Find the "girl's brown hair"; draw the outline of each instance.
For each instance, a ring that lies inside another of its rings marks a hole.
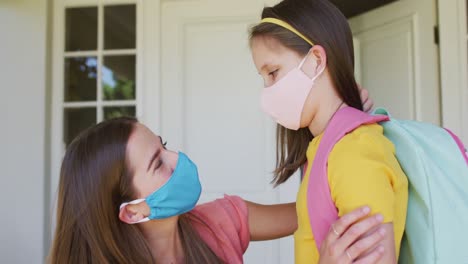
[[[351,30],[345,17],[329,0],[285,0],[274,6],[263,8],[262,18],[276,18],[288,23],[314,43],[323,47],[327,55],[327,67],[334,86],[342,100],[349,106],[362,110],[362,105],[358,87],[354,77],[354,54]],[[307,162],[306,153],[309,142],[314,138],[308,128],[302,128],[296,131],[277,125],[277,163],[274,175],[274,181],[276,185],[282,184]],[[278,41],[284,46],[304,57],[312,47],[310,44],[292,32],[280,26],[269,23],[260,23],[252,28],[250,34],[250,40],[260,37],[271,37]]]
[[[132,174],[126,163],[126,149],[129,138],[137,121],[131,118],[118,118],[103,122],[81,133],[68,147],[62,163],[58,194],[57,223],[54,239],[49,258],[49,262],[54,264],[109,263],[153,263],[157,262],[152,255],[150,248],[137,225],[131,225],[121,222],[118,217],[120,203],[135,199],[132,184]],[[184,251],[186,263],[222,263],[219,259],[211,250],[192,227],[193,214],[180,215],[178,225]]]

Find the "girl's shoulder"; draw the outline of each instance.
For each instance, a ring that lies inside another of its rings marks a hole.
[[[388,153],[393,155],[395,151],[393,143],[385,137],[382,126],[378,124],[371,124],[369,125],[363,125],[353,131],[345,136],[339,141],[335,145],[334,149],[330,154],[330,156],[334,156],[342,154],[349,154],[363,151],[378,154]]]

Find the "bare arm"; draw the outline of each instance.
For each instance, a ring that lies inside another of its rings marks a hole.
[[[269,240],[275,239],[291,235],[294,233],[297,228],[296,204],[294,203],[267,205],[256,204],[252,202],[246,201],[249,213],[248,221],[250,232],[250,238],[252,241]]]
[[[397,263],[390,257],[395,256],[395,245],[393,239],[393,224],[380,224],[383,218],[374,216],[367,217],[369,210],[366,211],[361,208],[343,216],[334,224],[335,229],[342,235],[338,236],[333,232],[329,232],[325,241],[322,245],[321,252],[320,263],[328,264],[335,263],[357,263],[362,264],[385,263]],[[250,236],[252,241],[268,240],[280,238],[293,234],[297,228],[297,217],[294,203],[271,205],[262,205],[246,201],[249,212],[249,220]]]

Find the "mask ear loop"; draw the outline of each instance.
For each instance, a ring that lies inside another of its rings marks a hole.
[[[119,208],[119,212],[120,211],[126,206],[130,204],[137,204],[141,203],[145,201],[145,199],[139,199],[129,202],[122,203]],[[149,217],[146,217],[136,222],[130,224],[135,224],[149,221],[150,220]]]
[[[310,53],[310,49],[309,51],[302,60],[298,67],[302,72],[302,68],[307,58]]]
[[[303,72],[303,73],[307,75],[302,69],[303,66],[306,60],[309,55],[311,50],[309,50],[309,51],[303,59],[300,64],[299,63],[298,69]],[[311,77],[311,81],[314,81],[324,72],[325,68],[324,66],[317,75],[315,75],[312,79]]]

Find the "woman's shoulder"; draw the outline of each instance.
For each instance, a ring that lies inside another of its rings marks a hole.
[[[226,234],[230,235],[240,233],[244,231],[248,231],[248,211],[247,206],[244,200],[237,196],[224,195],[224,197],[207,203],[202,204],[196,207],[192,212],[194,215],[204,222],[208,224],[211,229],[222,228]]]
[[[217,214],[228,214],[234,211],[239,211],[247,213],[247,206],[244,200],[238,196],[224,195],[224,197],[216,200],[198,205],[194,210],[195,211],[204,214],[210,214],[208,215]]]
[[[248,211],[247,206],[244,200],[237,196],[233,196],[225,195],[224,197],[207,203],[201,204],[191,211],[193,218],[193,225],[202,238],[218,256],[224,260],[230,260],[226,263],[241,263],[243,254],[246,250],[250,241],[250,234],[248,226]]]

